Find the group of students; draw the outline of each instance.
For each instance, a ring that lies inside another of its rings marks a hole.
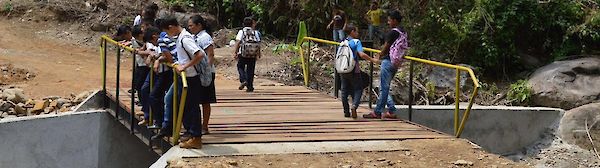
[[[143,8],[141,15],[137,16],[134,22],[134,27],[124,26],[119,27],[114,38],[119,41],[136,49],[135,62],[134,90],[137,91],[144,115],[144,119],[138,124],[142,126],[154,126],[160,128],[159,132],[151,139],[156,140],[172,134],[173,99],[179,100],[182,93],[182,80],[173,81],[173,71],[179,73],[184,72],[188,85],[183,117],[183,125],[186,131],[182,137],[180,147],[198,149],[202,147],[201,136],[209,133],[208,124],[211,111],[211,103],[216,103],[214,46],[210,31],[210,27],[202,16],[194,15],[186,22],[187,29],[181,26],[176,18],[169,16],[157,18],[158,6],[153,4]],[[386,34],[382,52],[372,57],[366,55],[359,39],[359,28],[352,24],[347,24],[347,16],[337,7],[329,27],[334,29],[334,40],[342,42],[342,47],[346,47],[352,63],[351,69],[341,73],[342,106],[345,117],[357,118],[357,112],[365,85],[367,81],[361,73],[360,58],[380,65],[380,91],[376,107],[373,112],[362,115],[366,119],[396,118],[395,111],[395,104],[389,92],[391,82],[401,63],[408,46],[407,33],[399,26],[403,18],[398,11],[390,11],[387,16],[387,22],[391,30]],[[246,92],[254,92],[253,80],[256,60],[262,56],[260,46],[260,34],[256,29],[256,22],[252,17],[248,17],[243,20],[244,28],[237,33],[233,56],[238,61],[237,65],[240,83],[239,90],[246,88]],[[377,19],[383,12],[374,3],[367,15],[371,16],[370,36],[373,36],[371,30],[380,28],[381,24]],[[339,73],[338,65],[341,48],[336,55],[336,68]],[[352,106],[348,103],[349,95],[353,97]],[[168,65],[175,64],[174,70]],[[154,116],[150,122],[150,112]],[[153,80],[153,87],[149,86]],[[384,113],[386,105],[388,110]]]
[[[369,9],[365,16],[366,21],[369,23],[368,28],[368,39],[373,41],[384,40],[381,30],[384,24],[381,20],[385,20],[385,12],[379,7],[379,3],[376,1],[372,1]],[[333,39],[334,41],[339,42],[343,41],[349,33],[347,33],[344,29],[347,25],[349,18],[339,5],[335,5],[333,9],[332,18],[330,22],[327,27],[327,29],[332,29]]]
[[[141,13],[135,18],[133,28],[124,25],[119,27],[114,38],[123,44],[128,45],[136,49],[135,62],[134,89],[138,94],[139,99],[144,115],[144,119],[138,123],[139,125],[160,128],[159,132],[153,136],[152,141],[172,135],[173,109],[173,99],[180,100],[183,91],[182,80],[178,79],[174,82],[173,71],[180,73],[185,71],[185,76],[179,76],[187,80],[187,95],[183,112],[183,125],[186,131],[180,140],[180,147],[198,149],[202,147],[202,142],[201,138],[203,134],[209,134],[208,126],[211,110],[211,104],[217,102],[215,85],[214,46],[209,26],[204,18],[199,15],[193,15],[183,27],[174,16],[167,16],[157,19],[158,7],[155,3],[144,8]],[[260,34],[255,29],[256,23],[253,18],[247,16],[244,20],[244,28],[237,33],[234,57],[238,60],[238,68],[240,75],[240,90],[247,88],[246,92],[254,92],[253,82],[256,59],[261,57],[260,48]],[[150,113],[152,113],[152,121],[150,121]],[[149,86],[152,81],[154,86]],[[170,65],[175,65],[173,69]]]
[[[357,108],[359,107],[364,89],[366,85],[364,83],[369,82],[365,75],[361,75],[361,70],[359,62],[361,58],[376,64],[380,64],[380,85],[377,103],[374,111],[363,115],[363,118],[370,119],[381,119],[386,118],[397,119],[395,104],[391,95],[389,94],[390,90],[390,84],[403,61],[403,57],[408,49],[408,40],[407,33],[400,26],[402,19],[401,14],[397,11],[390,11],[387,16],[387,21],[390,31],[386,33],[384,43],[382,47],[381,53],[375,55],[373,58],[365,54],[361,41],[359,39],[359,29],[354,25],[345,23],[347,18],[343,12],[337,8],[334,12],[334,16],[330,25],[334,25],[334,40],[342,42],[336,54],[336,71],[340,73],[341,81],[341,97],[344,115],[346,117],[357,118]],[[368,14],[371,16],[374,21],[383,13],[379,10],[374,2]],[[372,24],[369,30],[378,29],[380,25]],[[352,96],[352,108],[348,102],[348,96]],[[343,33],[335,29],[342,25]],[[383,112],[387,105],[387,112]],[[371,38],[374,34],[370,32]],[[347,54],[343,53],[346,51],[350,52]],[[342,37],[347,34],[349,37]],[[343,39],[336,39],[341,37]]]

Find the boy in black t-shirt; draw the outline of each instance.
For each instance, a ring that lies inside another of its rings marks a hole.
[[[392,80],[397,72],[398,68],[393,65],[390,59],[390,50],[395,41],[400,37],[400,33],[394,30],[390,30],[386,35],[385,39],[385,43],[383,47],[382,52],[375,57],[381,57],[376,61],[381,63],[380,74],[380,93],[377,101],[377,105],[373,112],[368,114],[363,115],[363,118],[373,119],[386,118],[396,118],[395,112],[396,112],[395,104],[392,97],[389,93],[390,85]],[[388,23],[391,28],[397,28],[403,31],[399,26],[402,19],[402,17],[398,11],[392,11],[388,17]],[[386,105],[389,111],[384,114],[382,113]]]

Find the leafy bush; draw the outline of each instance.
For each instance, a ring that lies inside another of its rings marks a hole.
[[[296,46],[292,44],[288,44],[282,43],[277,45],[272,48],[272,52],[275,54],[280,54],[286,52],[295,52],[299,50],[299,47]]]
[[[12,11],[13,9],[12,3],[8,2],[9,3],[5,3],[1,11],[1,12],[6,13],[8,13]]]
[[[513,103],[521,105],[527,105],[530,103],[532,95],[531,94],[531,90],[528,85],[526,80],[520,80],[510,85],[510,89],[507,95],[508,100],[512,102]]]
[[[299,57],[293,57],[290,61],[290,63],[289,64],[293,66],[297,66],[302,64],[302,59]]]
[[[520,60],[521,55],[531,55],[544,62],[548,62],[568,56],[591,52],[599,49],[600,31],[600,25],[594,19],[598,14],[598,2],[574,0],[545,1],[523,0],[504,1],[500,0],[450,1],[415,1],[402,0],[400,4],[410,4],[405,8],[400,8],[407,17],[406,26],[410,34],[412,46],[416,49],[418,55],[449,62],[460,63],[466,63],[483,69],[485,74],[489,76],[499,76],[521,71],[526,68]]]

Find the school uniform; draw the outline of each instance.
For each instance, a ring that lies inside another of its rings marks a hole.
[[[239,74],[239,79],[240,83],[244,84],[245,82],[245,86],[249,91],[253,91],[254,89],[253,83],[254,79],[255,72],[256,58],[246,58],[241,56],[242,54],[242,48],[241,46],[237,53],[238,55],[238,62],[237,67]],[[237,32],[236,40],[241,42],[240,46],[241,45],[243,45],[245,32],[248,32],[246,31],[253,28],[250,27],[245,27],[241,30]],[[260,43],[260,33],[254,29],[256,38]]]
[[[200,70],[199,72],[200,67],[199,68],[198,64],[189,67],[185,70],[187,82],[188,85],[183,117],[184,121],[183,120],[184,127],[186,127],[189,134],[193,137],[202,137],[201,115],[199,106],[201,97],[201,92]],[[180,65],[184,65],[191,61],[191,60],[195,58],[195,54],[199,52],[203,53],[204,57],[206,55],[203,50],[199,48],[195,41],[193,37],[187,30],[183,29],[179,36],[177,40],[176,47],[178,63]],[[179,85],[178,90],[179,95],[181,95],[183,88],[182,84],[177,84]]]
[[[215,79],[215,74],[216,72],[214,64],[210,64],[210,71],[212,74],[212,78],[209,86],[205,87],[203,85],[201,89],[202,94],[200,100],[201,104],[210,103],[215,103],[217,102],[216,95],[216,90],[214,81]],[[204,51],[214,43],[212,37],[204,30],[195,35],[195,41],[198,46]]]

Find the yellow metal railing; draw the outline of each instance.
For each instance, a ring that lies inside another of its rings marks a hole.
[[[475,75],[473,70],[467,67],[439,62],[408,56],[405,56],[404,58],[411,61],[418,62],[430,65],[443,67],[457,70],[456,71],[456,81],[455,100],[454,123],[454,132],[456,137],[460,137],[467,121],[476,96],[480,87],[479,81]],[[461,71],[466,71],[470,75],[470,79],[473,81],[474,87],[473,92],[470,98],[468,106],[465,111],[463,115],[462,119],[459,119],[460,105],[459,107],[460,97],[460,75]],[[309,86],[309,76],[310,72],[309,67],[310,58],[305,58],[303,49],[302,48],[302,43],[310,41],[333,45],[339,45],[340,43],[332,41],[320,39],[312,37],[301,37],[307,33],[299,33],[301,36],[298,37],[298,46],[300,46],[299,53],[302,60],[302,64],[304,79],[305,86]],[[369,48],[364,48],[365,51],[375,53],[379,53],[382,51],[378,50]],[[412,100],[410,100],[409,107],[409,113],[412,113],[412,104]],[[411,76],[411,89],[412,91],[412,75]],[[304,28],[302,28],[302,24],[300,30],[307,30]],[[412,63],[411,64],[411,68],[410,73],[412,74]],[[412,96],[412,92],[408,94]]]
[[[187,83],[185,71],[178,73],[174,70],[173,80],[174,85],[173,108],[173,123],[172,144],[177,145],[180,137],[179,133],[182,125],[183,115],[187,93],[188,85]],[[119,76],[118,76],[120,67],[119,63],[121,51],[119,50],[123,49],[132,53],[134,67],[135,65],[135,54],[136,50],[128,46],[122,44],[116,41],[105,35],[101,36],[100,51],[102,67],[102,74],[103,92],[106,93],[106,71],[107,67],[106,64],[107,44],[111,44],[117,47],[117,86],[116,93],[115,97],[117,102],[119,101]],[[130,120],[131,124],[131,131],[133,134],[134,122],[133,117],[135,113],[134,102],[134,95],[132,92],[131,101],[131,116]],[[177,100],[178,94],[178,79],[181,77],[182,83],[182,94],[179,101]],[[151,85],[154,85],[153,69],[150,72],[151,77],[150,78]],[[176,64],[164,64],[174,69],[176,69],[178,65]],[[153,119],[153,115],[150,111],[149,122],[152,126]],[[118,118],[118,110],[116,110],[116,115]],[[134,72],[135,74],[135,67]]]

